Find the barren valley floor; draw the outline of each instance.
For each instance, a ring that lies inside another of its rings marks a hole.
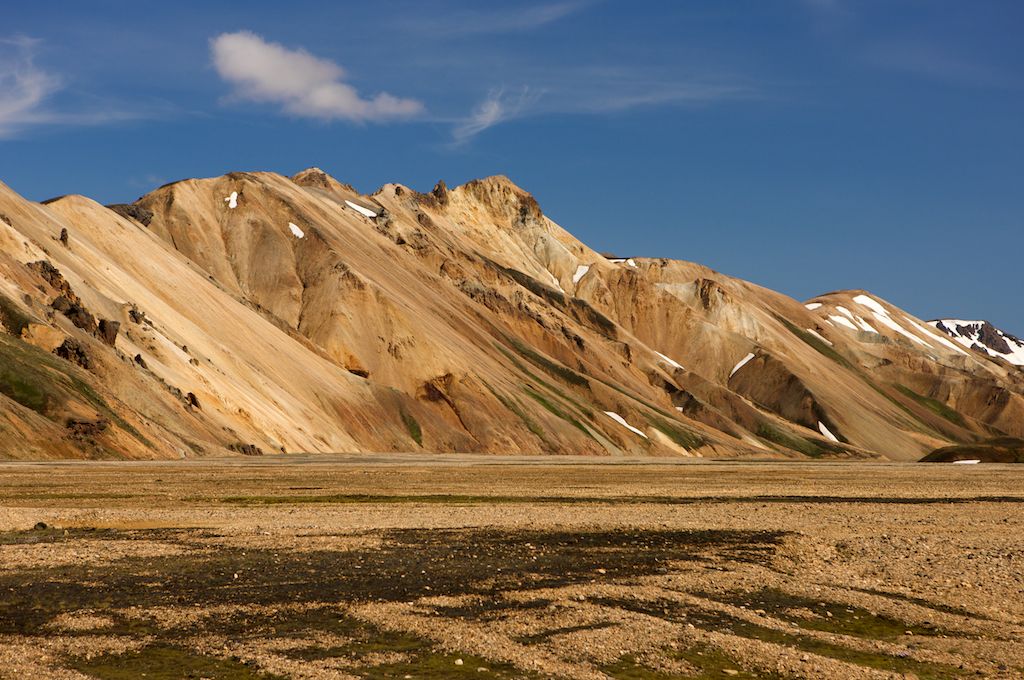
[[[0,463],[0,677],[9,678],[644,678],[1024,678],[1024,485],[1019,467],[1001,466],[717,462],[674,464],[660,461],[379,455],[186,461],[170,463]]]

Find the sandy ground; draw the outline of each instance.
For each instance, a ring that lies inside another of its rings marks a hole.
[[[393,456],[380,455],[124,464],[0,464],[0,678],[78,678],[380,678],[519,677],[612,678],[1024,678],[1024,479],[1019,468],[996,466],[619,461]]]

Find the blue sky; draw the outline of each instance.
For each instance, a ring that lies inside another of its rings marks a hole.
[[[1024,4],[1016,0],[793,0],[673,1],[557,0],[499,3],[441,1],[321,2],[54,2],[9,4],[0,31],[0,179],[31,199],[78,192],[104,202],[129,201],[166,181],[238,170],[270,170],[290,174],[314,164],[367,192],[391,180],[426,191],[441,177],[451,184],[502,172],[533,193],[547,214],[599,251],[693,260],[803,299],[838,288],[865,288],[923,317],[984,318],[1024,336],[1024,39]]]

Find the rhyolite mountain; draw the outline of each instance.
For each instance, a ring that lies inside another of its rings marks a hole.
[[[270,173],[243,173],[171,183],[130,204],[107,207],[77,195],[35,204],[0,184],[0,370],[0,456],[7,458],[163,458],[288,452],[454,452],[915,460],[941,447],[1024,435],[1024,373],[999,350],[956,329],[935,327],[865,291],[840,291],[803,302],[686,261],[603,257],[549,219],[529,194],[500,175],[424,194],[394,183],[365,196],[314,167],[290,178]]]

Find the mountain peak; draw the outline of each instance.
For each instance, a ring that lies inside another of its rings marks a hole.
[[[355,193],[359,193],[350,185],[339,181],[318,167],[313,166],[297,173],[290,178],[292,182],[304,187],[309,187],[335,191],[339,189]]]
[[[540,206],[532,195],[517,185],[505,175],[494,175],[480,179],[472,180],[458,187],[458,191],[483,205],[493,216],[502,220],[508,220],[512,226],[520,227],[540,224],[543,215]]]

